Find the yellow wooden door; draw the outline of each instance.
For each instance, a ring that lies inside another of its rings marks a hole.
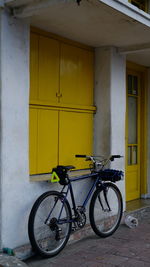
[[[29,112],[29,160],[29,166],[30,174],[35,174],[37,170],[37,141],[37,135],[38,117],[38,113],[37,109],[30,107]]]
[[[47,173],[51,172],[52,167],[56,166],[58,163],[58,112],[57,110],[45,109],[40,108],[38,111],[38,133],[37,154],[37,173]]]
[[[52,168],[58,164],[73,164],[79,168],[83,168],[89,166],[83,161],[76,161],[74,154],[91,154],[93,140],[92,136],[93,132],[93,114],[94,110],[93,103],[93,51],[89,48],[85,48],[68,43],[56,38],[52,38],[47,35],[35,33],[31,34],[30,65],[30,75],[31,79],[30,84],[30,127],[29,125],[30,143],[29,147],[30,155],[30,174],[46,173],[51,171]]]
[[[60,99],[61,103],[63,103],[84,106],[92,106],[93,104],[93,52],[88,50],[73,46],[66,44],[61,44],[61,50],[60,73],[60,89],[62,96]]]
[[[90,155],[92,154],[93,136],[93,113],[75,112],[60,111],[59,117],[60,121],[59,146],[59,164],[69,165],[73,165],[77,168],[80,169],[89,167],[89,163],[82,159],[78,160],[80,159],[75,158],[76,153],[77,154],[85,154]]]
[[[38,50],[39,42],[39,38],[37,34],[32,33],[30,37],[30,104],[32,101],[36,101],[38,98],[38,79],[39,71],[38,73],[39,65],[39,54]]]
[[[39,82],[39,95],[38,97],[40,101],[43,101],[48,104],[55,103],[59,102],[58,101],[57,94],[59,91],[59,42],[56,40],[51,39],[46,37],[40,36],[39,39],[39,78],[38,76]]]
[[[45,109],[46,108],[32,106],[31,108],[30,106],[30,114],[29,137],[29,146],[30,164],[29,169],[30,167],[30,174],[42,173],[46,173],[50,172],[52,167],[57,165],[58,163],[58,112],[57,110]]]
[[[49,104],[47,105],[58,103],[58,100],[57,93],[59,93],[59,64],[60,58],[59,60],[60,55],[59,42],[55,40],[32,33],[31,35],[30,46],[30,104],[45,104],[43,105]]]
[[[139,73],[131,71],[127,71],[127,110],[126,139],[126,199],[127,201],[139,198],[141,193],[140,190],[140,114],[141,86],[141,78]]]

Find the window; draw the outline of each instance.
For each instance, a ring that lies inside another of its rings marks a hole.
[[[148,1],[146,0],[129,0],[130,3],[142,10],[146,12],[148,11]]]
[[[78,168],[87,168],[87,163],[74,157],[75,154],[92,154],[93,117],[93,113],[95,109],[93,105],[93,49],[75,45],[72,43],[68,43],[56,38],[55,39],[43,34],[31,32],[30,57],[30,115],[29,138],[30,143],[29,147],[30,159],[30,174],[45,173],[50,172],[52,168],[59,164],[70,164],[74,165]]]

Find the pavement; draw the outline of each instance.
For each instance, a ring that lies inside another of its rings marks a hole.
[[[44,259],[39,256],[35,256],[25,261],[20,261],[17,257],[8,255],[0,252],[0,267],[55,267],[75,267],[78,265],[82,267],[109,267],[114,266],[125,267],[129,266],[130,267],[134,266],[139,267],[150,267],[150,206],[143,209],[126,214],[134,216],[138,219],[138,226],[134,228],[130,228],[123,222],[115,233],[111,236],[107,238],[100,238],[95,235],[92,231],[88,231],[89,235],[79,241],[74,242],[70,243],[64,248],[60,254],[52,258]],[[77,236],[79,236],[79,232],[77,232]]]
[[[13,256],[10,256],[1,252],[0,255],[0,267],[27,267],[27,265],[23,262],[21,261],[17,258]]]
[[[58,255],[52,258],[47,259],[43,259],[39,256],[35,256],[29,259],[25,262],[27,266],[32,267],[54,267],[52,266],[71,267],[81,266],[88,267],[102,267],[115,266],[124,267],[130,266],[143,267],[150,267],[150,207],[141,212],[138,221],[138,226],[131,229],[127,226],[125,224],[121,224],[118,230],[111,236],[103,239],[98,237],[93,233],[93,234],[79,241],[67,245],[62,252]]]

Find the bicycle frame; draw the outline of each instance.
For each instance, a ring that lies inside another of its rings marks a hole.
[[[69,173],[75,166],[65,166],[59,165],[52,169],[52,177],[51,182],[59,182],[61,186],[59,192],[56,190],[50,190],[42,194],[35,202],[31,210],[28,223],[28,231],[31,244],[34,250],[42,256],[47,257],[51,257],[56,255],[64,248],[68,241],[71,233],[82,228],[86,225],[86,212],[88,202],[89,204],[89,222],[95,234],[101,237],[107,237],[113,234],[117,229],[121,220],[123,209],[122,197],[119,189],[114,183],[121,180],[123,173],[122,171],[105,169],[104,167],[108,161],[112,161],[116,158],[120,158],[120,155],[113,155],[106,159],[102,157],[98,160],[96,156],[76,155],[78,157],[86,158],[86,160],[91,160],[93,164],[89,173],[85,175],[80,175],[77,171],[77,176],[69,177]],[[83,189],[85,184],[87,184],[85,192],[83,190],[82,194],[78,193],[81,197],[76,196],[75,184],[71,183],[76,182],[84,180]],[[92,178],[90,182],[85,181],[87,178]]]
[[[67,199],[69,192],[70,192],[71,199],[73,211],[74,211],[74,215],[78,214],[77,213],[77,208],[74,195],[72,184],[72,182],[80,181],[86,179],[94,177],[96,178],[93,183],[84,200],[81,206],[81,209],[84,211],[87,204],[96,186],[99,182],[102,184],[101,180],[100,182],[98,173],[90,173],[92,174],[84,175],[74,178],[70,179],[70,183],[68,185],[64,185],[60,193],[65,197],[62,200],[62,206],[59,215],[57,223],[60,224],[67,223],[71,223],[76,221],[76,218],[72,218],[71,220],[65,220],[61,219],[61,215],[64,207],[64,204]],[[45,223],[47,223],[49,220],[51,214],[53,210],[54,209],[57,202],[54,205],[53,209],[51,210]],[[68,188],[66,189],[68,190],[64,191],[66,187]]]

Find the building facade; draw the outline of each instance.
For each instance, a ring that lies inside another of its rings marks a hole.
[[[0,242],[1,248],[5,247],[16,248],[29,243],[27,228],[28,218],[31,207],[38,196],[45,191],[60,187],[47,182],[52,168],[59,164],[74,165],[79,169],[84,169],[88,167],[87,163],[75,158],[74,154],[91,154],[107,156],[113,154],[119,154],[124,157],[111,163],[111,167],[125,171],[124,180],[118,183],[124,202],[124,211],[126,207],[126,201],[150,197],[150,172],[149,168],[150,154],[150,142],[149,138],[150,124],[150,112],[149,108],[150,96],[150,26],[149,1],[127,0],[93,0],[87,1],[61,0],[1,0],[0,25],[1,29],[0,48],[1,65],[0,70],[1,80],[1,123],[0,148],[1,154],[0,197]],[[88,190],[89,182],[83,182],[82,186],[76,185],[76,195],[80,202],[84,192]]]

